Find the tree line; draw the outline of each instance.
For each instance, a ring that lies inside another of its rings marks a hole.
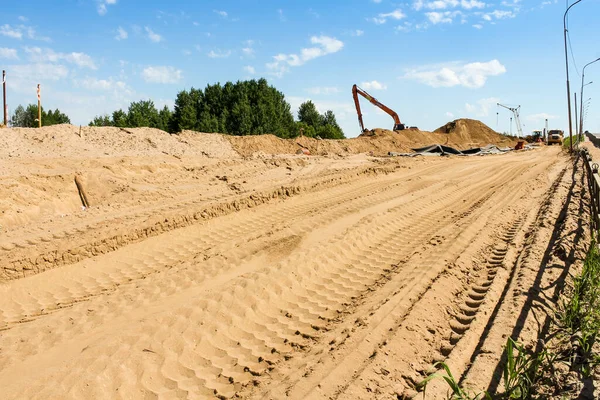
[[[295,121],[289,104],[285,99],[284,94],[268,84],[266,79],[260,79],[209,85],[203,90],[193,88],[179,92],[176,97],[173,112],[166,106],[159,110],[151,100],[143,100],[131,103],[126,111],[119,109],[110,114],[96,116],[88,125],[93,126],[110,126],[126,128],[145,127],[157,128],[172,133],[176,133],[186,130],[237,135],[249,135],[272,134],[284,138],[292,138],[301,134],[310,137],[319,137],[325,139],[341,139],[345,137],[336,120],[334,113],[330,109],[321,115],[312,101],[307,101],[301,104],[298,110],[298,120]],[[38,127],[37,105],[31,104],[26,107],[19,105],[15,110],[11,119],[11,125],[17,127]],[[57,109],[48,111],[42,110],[42,126],[70,123],[69,117]]]
[[[18,127],[25,127],[34,128],[39,126],[38,117],[38,106],[34,104],[30,104],[25,107],[21,105],[16,107],[10,120],[11,126]],[[47,111],[42,108],[41,112],[42,120],[42,126],[47,126],[59,124],[70,124],[71,122],[68,116],[61,112],[57,109],[54,111],[51,110]]]
[[[193,88],[179,92],[176,96],[173,113],[166,106],[159,111],[151,100],[132,102],[127,111],[117,110],[110,115],[96,116],[89,126],[145,127],[159,128],[174,134],[186,130],[237,135],[257,135],[270,133],[283,138],[295,137],[301,134],[311,137],[320,137],[326,139],[342,139],[344,135],[336,120],[334,113],[330,110],[321,115],[311,101],[303,102],[298,111],[298,121],[295,121],[289,104],[282,93],[267,83],[266,79],[260,79],[209,85],[203,90]]]

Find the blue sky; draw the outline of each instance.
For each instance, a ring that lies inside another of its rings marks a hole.
[[[406,2],[375,0],[286,1],[280,0],[163,1],[95,0],[47,1],[31,0],[3,4],[0,25],[0,67],[7,70],[9,108],[36,101],[36,83],[42,83],[43,106],[67,112],[74,124],[87,124],[94,116],[127,107],[130,102],[150,98],[158,105],[172,105],[178,91],[212,83],[264,77],[285,94],[294,111],[304,100],[313,99],[320,111],[332,110],[349,138],[360,134],[350,90],[354,82],[397,112],[404,123],[430,131],[453,119],[464,117],[479,119],[498,131],[509,131],[509,111],[496,107],[496,102],[520,107],[524,132],[543,127],[544,118],[549,118],[550,127],[567,130],[565,70],[562,19],[566,3],[552,0],[413,0]],[[600,0],[584,0],[569,11],[569,27],[573,56],[569,55],[572,90],[580,90],[582,66],[600,56],[599,28]],[[585,99],[591,97],[585,128],[600,133],[600,62],[586,68],[586,81],[597,81],[585,88]],[[363,101],[364,122],[367,128],[393,128],[393,119]]]

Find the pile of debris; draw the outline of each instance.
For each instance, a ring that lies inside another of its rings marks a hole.
[[[501,148],[492,144],[482,147],[476,147],[464,150],[459,150],[449,146],[438,144],[412,149],[415,153],[403,153],[389,152],[388,156],[394,156],[413,157],[421,155],[426,156],[444,156],[449,155],[470,156],[479,155],[502,154],[516,149],[508,147]],[[534,145],[528,144],[523,147],[524,150],[530,150],[534,148]]]

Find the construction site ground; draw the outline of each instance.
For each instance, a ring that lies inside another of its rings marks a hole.
[[[479,157],[392,158],[346,153],[310,156],[239,151],[221,136],[190,134],[168,139],[155,132],[116,132],[111,142],[96,142],[91,133],[67,127],[50,130],[24,130],[4,135],[13,139],[0,153],[0,384],[3,398],[232,398],[348,399],[399,398],[415,395],[414,385],[424,378],[436,361],[445,360],[466,385],[483,390],[498,384],[499,362],[508,335],[530,344],[543,334],[548,309],[564,285],[571,268],[576,268],[589,239],[582,174],[558,146]],[[428,387],[427,398],[442,398],[449,388],[436,381]],[[79,178],[91,207],[84,209],[73,177]]]

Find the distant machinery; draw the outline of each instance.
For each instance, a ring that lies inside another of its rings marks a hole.
[[[513,113],[515,122],[517,126],[517,136],[522,138],[523,136],[522,125],[520,119],[520,104],[517,108],[504,105],[497,103],[498,106],[502,107],[507,109]]]

